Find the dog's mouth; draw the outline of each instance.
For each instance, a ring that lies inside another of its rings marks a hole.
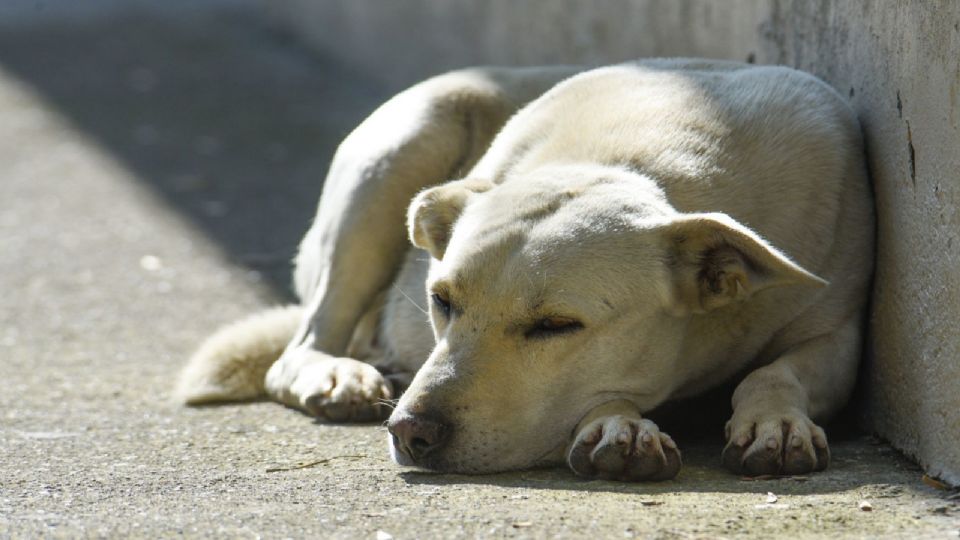
[[[398,465],[437,473],[458,474],[491,474],[509,471],[551,467],[563,464],[563,454],[567,444],[564,440],[533,458],[515,464],[512,460],[486,454],[478,456],[464,456],[459,452],[454,452],[460,457],[465,459],[450,459],[449,452],[440,450],[413,458],[403,449],[402,444],[396,436],[388,433],[388,449],[391,459]]]

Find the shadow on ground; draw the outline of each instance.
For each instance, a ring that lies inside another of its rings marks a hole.
[[[386,96],[378,86],[333,62],[302,52],[249,10],[181,11],[141,13],[132,9],[92,20],[53,19],[41,23],[0,29],[0,67],[33,87],[57,110],[121,161],[170,206],[219,244],[236,263],[259,270],[280,298],[290,298],[290,260],[311,219],[329,160],[339,141]]]
[[[564,468],[547,469],[491,475],[450,475],[416,471],[401,472],[401,476],[407,484],[441,486],[480,485],[519,488],[638,494],[701,493],[753,493],[759,491],[771,491],[785,495],[812,495],[844,492],[877,482],[872,470],[877,464],[877,460],[893,460],[893,465],[885,463],[885,489],[893,493],[921,490],[921,486],[916,480],[921,470],[918,466],[904,459],[888,446],[872,437],[860,437],[830,444],[833,454],[831,466],[826,472],[808,475],[771,478],[749,478],[731,474],[721,466],[719,458],[722,444],[698,442],[690,445],[682,445],[684,464],[678,477],[672,481],[634,484],[609,481],[580,479]]]
[[[723,446],[723,426],[732,413],[730,402],[732,387],[721,387],[702,396],[665,406],[647,415],[672,436],[682,450],[683,466],[677,478],[672,481],[634,484],[578,478],[564,468],[538,470],[496,475],[445,475],[410,470],[401,474],[405,482],[414,485],[456,486],[481,485],[517,488],[619,493],[623,494],[716,493],[750,493],[770,491],[790,495],[811,495],[846,492],[877,482],[875,469],[879,461],[883,461],[885,489],[894,494],[921,489],[917,479],[923,470],[877,438],[860,433],[846,415],[825,428],[831,437],[831,464],[826,472],[775,478],[748,478],[732,474],[721,465],[720,457]]]

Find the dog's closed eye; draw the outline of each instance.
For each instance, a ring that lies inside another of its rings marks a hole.
[[[449,318],[451,313],[451,304],[446,294],[441,292],[431,294],[431,298],[434,304],[437,308],[444,316],[445,318]]]
[[[584,328],[583,323],[576,319],[569,317],[547,317],[539,320],[525,332],[526,339],[538,339],[554,337],[572,333],[580,330]]]

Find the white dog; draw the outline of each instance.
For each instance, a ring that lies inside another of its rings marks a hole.
[[[797,474],[825,468],[829,459],[826,435],[818,425],[847,401],[857,370],[873,247],[873,212],[858,124],[844,100],[821,81],[791,69],[699,60],[654,60],[585,71],[573,68],[473,69],[438,76],[403,92],[378,109],[342,143],[332,164],[314,224],[301,245],[294,278],[303,306],[270,311],[219,331],[197,352],[182,376],[179,396],[189,404],[267,396],[282,403],[334,421],[375,419],[407,385],[388,422],[391,455],[397,463],[453,472],[482,473],[564,462],[583,476],[635,480],[672,478],[681,466],[675,441],[642,415],[667,401],[696,395],[729,380],[738,380],[722,461],[738,474]]]

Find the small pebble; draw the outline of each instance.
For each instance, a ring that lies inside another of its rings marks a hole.
[[[152,272],[156,271],[162,268],[162,262],[160,258],[154,255],[148,255],[141,256],[139,263],[142,269]]]

